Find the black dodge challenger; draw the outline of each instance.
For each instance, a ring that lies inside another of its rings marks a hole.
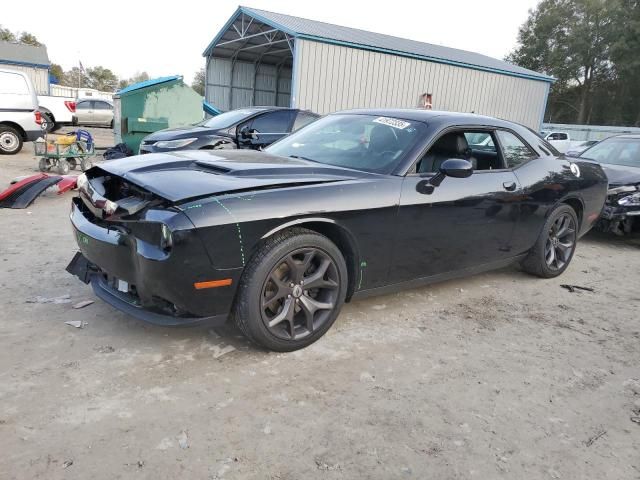
[[[132,316],[160,325],[183,325],[205,321],[219,324],[232,318],[247,337],[266,348],[281,351],[297,350],[317,340],[331,327],[345,301],[365,295],[382,293],[497,268],[519,261],[526,272],[545,278],[561,275],[572,259],[578,238],[587,232],[598,218],[606,196],[607,180],[599,164],[588,160],[562,158],[550,145],[524,126],[483,116],[419,110],[352,110],[326,116],[264,150],[187,151],[131,157],[95,166],[78,179],[79,196],[73,199],[71,219],[80,250],[66,269],[91,285],[98,297]]]

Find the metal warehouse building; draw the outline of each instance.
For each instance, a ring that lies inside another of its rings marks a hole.
[[[543,118],[551,77],[480,54],[246,7],[240,6],[203,53],[206,58],[206,100],[223,111],[254,105],[275,105],[309,109],[321,114],[349,108],[386,107],[411,108],[431,106],[434,110],[472,112],[511,120],[538,129]]]
[[[4,68],[24,72],[29,76],[33,84],[37,94],[44,95],[49,95],[49,73],[50,63],[45,46],[36,46],[26,45],[10,42],[0,42],[0,68]]]

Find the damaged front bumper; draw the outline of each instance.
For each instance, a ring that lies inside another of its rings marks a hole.
[[[142,306],[139,298],[129,291],[121,292],[116,285],[123,282],[113,278],[109,279],[108,275],[86,259],[79,251],[78,251],[67,267],[66,271],[77,277],[85,283],[90,284],[96,296],[115,308],[133,317],[155,325],[168,327],[189,326],[205,323],[212,326],[219,326],[227,322],[227,315],[220,315],[205,317],[179,316],[164,314]]]
[[[636,198],[640,196],[635,186],[623,186],[610,189],[604,206],[600,216],[598,227],[601,231],[610,232],[619,235],[624,235],[630,233],[638,224],[637,220],[640,216],[640,201]]]
[[[71,221],[80,251],[67,267],[67,271],[91,285],[97,296],[114,307],[134,317],[156,325],[169,326],[191,325],[204,322],[214,325],[222,324],[227,320],[235,292],[233,287],[199,290],[194,286],[199,282],[218,278],[222,275],[231,277],[233,286],[237,285],[240,272],[230,271],[220,272],[213,267],[201,241],[192,229],[175,230],[175,244],[170,252],[162,251],[150,237],[140,238],[140,234],[147,231],[155,218],[168,212],[149,211],[141,221],[132,223],[108,222],[98,219],[79,196],[72,201]],[[177,222],[187,222],[186,218],[178,213],[169,223],[175,228]]]

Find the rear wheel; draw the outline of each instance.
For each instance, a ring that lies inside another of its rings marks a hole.
[[[21,150],[23,145],[23,141],[21,136],[19,132],[14,128],[9,126],[4,125],[0,125],[0,154],[17,154]]]
[[[269,349],[279,351],[293,351],[304,347],[318,340],[331,326],[337,317],[344,302],[347,288],[347,271],[344,259],[339,249],[326,237],[302,228],[294,228],[274,235],[263,244],[248,264],[241,280],[234,312],[235,323],[249,339]]]
[[[575,210],[570,206],[563,204],[556,207],[549,216],[533,248],[522,263],[523,269],[529,273],[545,278],[553,278],[564,272],[571,261],[575,251],[577,241],[578,221]]]
[[[39,158],[39,163],[38,165],[39,171],[44,172],[48,172],[51,168],[51,166],[48,159],[44,157]]]

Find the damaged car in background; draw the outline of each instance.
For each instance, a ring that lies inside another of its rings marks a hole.
[[[608,178],[609,184],[606,201],[598,225],[598,229],[618,235],[624,235],[640,228],[640,135],[627,134],[611,137],[598,143],[580,154],[579,158],[594,160],[601,164]]]
[[[178,127],[161,130],[146,136],[142,141],[139,148],[139,154],[177,151],[175,150],[239,149],[261,149],[271,144],[292,132],[297,130],[318,119],[319,115],[312,112],[282,107],[266,107],[251,107],[229,111],[204,120],[193,126]]]
[[[597,221],[606,195],[607,179],[598,162],[559,158],[555,149],[526,127],[489,117],[422,110],[354,110],[327,115],[263,150],[182,151],[131,157],[93,167],[78,178],[79,196],[73,199],[71,219],[79,250],[66,269],[91,286],[98,297],[127,314],[159,325],[220,324],[232,319],[248,338],[266,348],[284,352],[302,348],[318,340],[333,324],[346,300],[384,293],[520,263],[526,272],[546,279],[560,275],[570,264],[578,241]]]

